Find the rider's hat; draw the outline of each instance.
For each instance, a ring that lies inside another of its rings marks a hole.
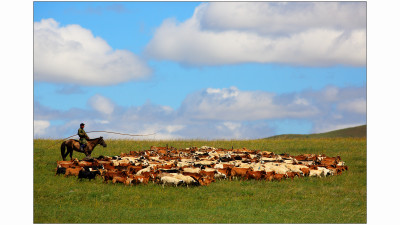
[[[85,125],[84,123],[81,123],[80,126]]]

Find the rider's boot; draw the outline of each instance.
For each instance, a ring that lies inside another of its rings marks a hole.
[[[80,146],[80,150],[83,151],[84,151],[84,150],[86,146],[85,144],[81,144]]]

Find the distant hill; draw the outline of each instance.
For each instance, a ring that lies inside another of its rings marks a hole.
[[[285,139],[306,138],[326,138],[347,137],[366,137],[366,126],[368,125],[363,125],[361,126],[353,127],[349,128],[341,129],[323,133],[309,134],[286,134],[273,136],[266,138],[269,139]]]

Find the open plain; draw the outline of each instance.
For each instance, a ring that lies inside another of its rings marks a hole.
[[[273,182],[249,180],[224,180],[212,183],[208,186],[190,187],[165,187],[155,184],[128,186],[120,184],[104,184],[101,178],[80,181],[75,177],[63,177],[55,176],[56,161],[61,160],[59,144],[61,140],[34,139],[34,223],[41,223],[366,223],[366,138],[316,138],[310,139],[296,138],[285,140],[217,140],[213,141],[191,140],[158,141],[106,140],[108,148],[97,147],[91,156],[96,157],[102,155],[114,156],[124,152],[146,150],[153,146],[171,146],[178,148],[207,145],[225,149],[246,147],[247,149],[269,151],[279,154],[286,153],[291,155],[308,154],[325,154],[329,156],[339,155],[350,169],[339,176],[332,176],[323,178],[307,177],[292,180],[288,179],[281,182]],[[85,155],[75,152],[73,156],[82,159]]]

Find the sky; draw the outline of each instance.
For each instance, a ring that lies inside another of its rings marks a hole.
[[[139,2],[33,2],[34,64],[34,138],[65,138],[76,133],[80,123],[84,121],[86,131],[105,130],[133,134],[156,134],[145,138],[160,139],[253,139],[288,133],[297,134],[317,133],[366,124],[366,85],[367,81],[366,58],[366,2]],[[105,134],[103,136],[113,138],[125,137]]]

